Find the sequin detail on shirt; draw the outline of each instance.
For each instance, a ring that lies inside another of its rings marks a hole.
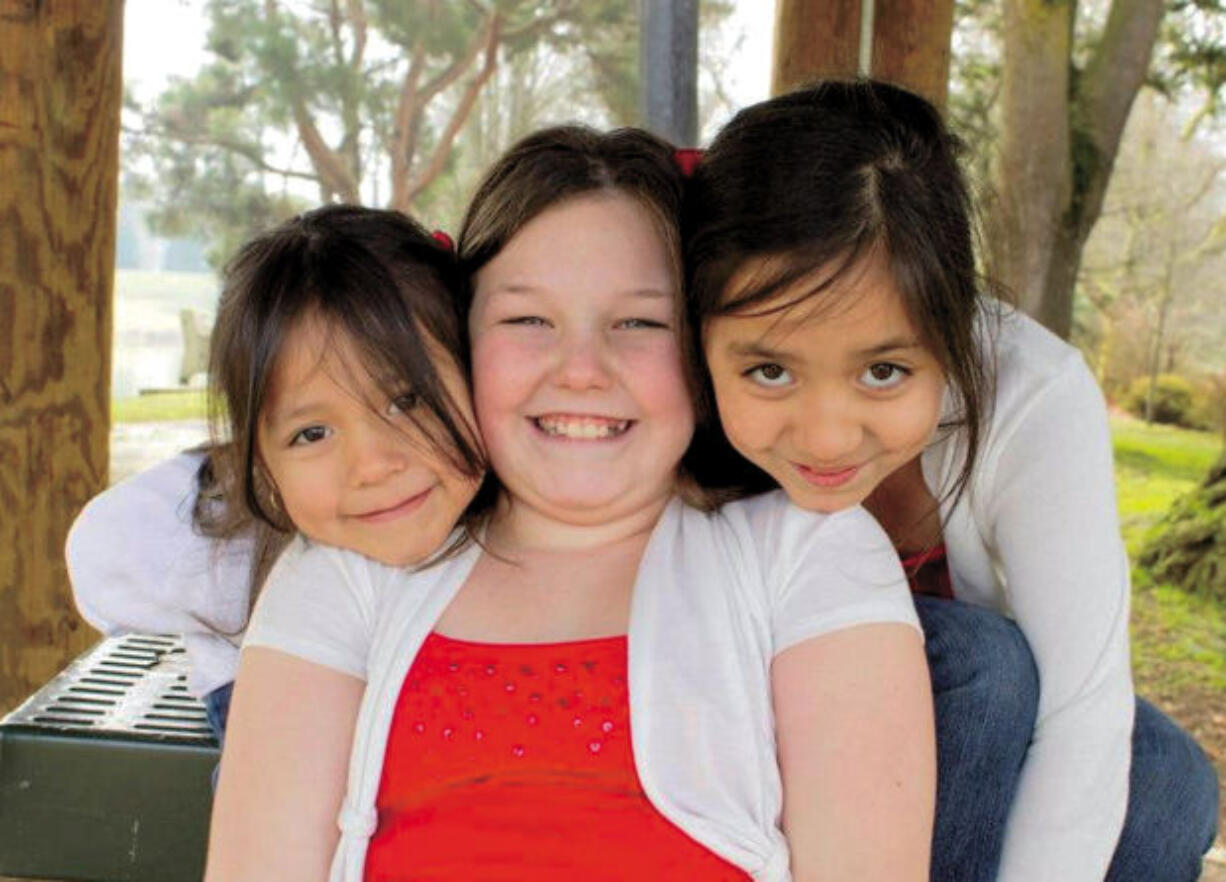
[[[377,803],[380,823],[367,852],[366,882],[456,880],[607,880],[672,878],[745,882],[749,877],[671,824],[647,800],[635,769],[630,737],[625,636],[551,644],[490,644],[459,641],[433,633],[427,637],[404,682],[393,719]]]

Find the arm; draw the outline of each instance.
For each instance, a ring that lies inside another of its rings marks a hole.
[[[1126,809],[1134,700],[1131,684],[1128,644],[1129,571],[1117,520],[1109,429],[1101,394],[1085,366],[1075,354],[1062,374],[1032,396],[992,442],[984,463],[988,480],[982,485],[980,530],[994,548],[1005,581],[1008,605],[1030,644],[1039,673],[1041,689],[1036,726],[1010,814],[999,879],[1014,882],[1037,879],[1102,880],[1113,854]]]
[[[205,454],[187,451],[100,493],[77,516],[68,537],[65,550],[76,606],[87,622],[108,635],[132,631],[151,633],[194,633],[208,630],[210,625],[227,632],[240,630],[247,614],[252,548],[244,538],[221,542],[202,536],[192,528],[192,510],[196,495],[196,474]]]
[[[360,678],[272,649],[254,645],[242,651],[218,790],[213,808],[205,882],[262,882],[269,879],[326,880],[338,836],[337,817],[343,796],[354,726],[365,683]]]
[[[287,548],[270,573],[250,621],[244,641],[211,828],[206,878],[211,882],[242,882],[271,879],[325,880],[339,834],[337,817],[345,790],[351,743],[366,676],[366,656],[371,639],[379,581],[388,572],[355,554],[317,546],[298,538]]]
[[[780,765],[784,790],[783,824],[791,852],[793,878],[799,882],[854,879],[927,880],[935,791],[935,751],[930,690],[920,635],[911,626],[885,623],[848,628],[796,644],[775,657],[771,669]]]
[[[796,882],[855,879],[927,880],[935,798],[935,742],[930,684],[920,628],[899,559],[881,526],[864,509],[854,508],[827,516],[772,505],[769,497],[749,503],[758,519],[759,551],[775,589],[771,627],[774,650],[771,672],[778,754],[784,794],[783,818]]]

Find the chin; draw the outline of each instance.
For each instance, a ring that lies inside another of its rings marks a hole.
[[[844,493],[818,493],[806,486],[797,493],[790,492],[785,488],[791,502],[795,505],[808,511],[825,514],[832,514],[862,504],[867,495],[854,492]]]

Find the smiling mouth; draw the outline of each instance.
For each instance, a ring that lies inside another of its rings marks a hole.
[[[805,480],[815,486],[823,488],[836,488],[846,484],[856,477],[861,469],[862,465],[855,465],[832,469],[815,469],[800,463],[793,463],[794,467]]]
[[[351,516],[355,519],[365,523],[380,523],[400,518],[414,512],[421,506],[432,491],[433,486],[423,491],[407,498],[388,508],[378,509]]]
[[[552,438],[575,440],[604,440],[616,438],[625,434],[634,423],[633,420],[616,419],[592,416],[549,414],[531,418],[531,422],[542,432]]]

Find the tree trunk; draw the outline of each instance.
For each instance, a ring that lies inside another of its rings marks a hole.
[[[779,94],[822,78],[848,78],[865,72],[875,78],[898,84],[924,96],[939,107],[943,107],[947,98],[954,0],[778,0],[776,11],[775,52],[771,92]],[[862,26],[868,27],[867,16],[871,16],[872,36],[868,58],[862,58]]]
[[[1072,35],[1076,4],[1070,0],[1005,0],[1004,69],[1001,98],[1002,130],[996,190],[1000,196],[988,221],[991,273],[1013,293],[1020,307],[1064,338],[1071,330],[1074,290],[1084,245],[1098,218],[1130,107],[1145,77],[1163,11],[1162,0],[1113,0],[1105,25],[1085,67],[1072,78]]]
[[[994,274],[1010,288],[1024,311],[1036,316],[1044,299],[1050,271],[1062,263],[1053,260],[1054,253],[1078,250],[1062,219],[1071,201],[1072,181],[1067,93],[1073,4],[1068,0],[1049,3],[1038,0],[1005,0],[1004,64],[1001,97],[1003,126],[999,163],[999,228],[992,237]]]
[[[1149,568],[1156,581],[1174,584],[1188,591],[1226,603],[1226,453],[1223,453],[1200,488],[1176,502],[1162,523],[1162,529],[1155,533],[1139,557],[1139,563]]]
[[[0,0],[0,182],[0,380],[0,709],[11,708],[95,638],[74,613],[63,556],[63,543],[70,523],[84,502],[106,486],[108,463],[111,309],[115,245],[123,0]]]

